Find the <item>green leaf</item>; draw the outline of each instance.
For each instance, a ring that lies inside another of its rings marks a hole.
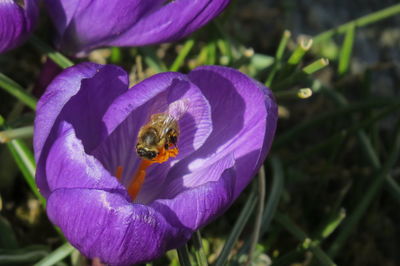
[[[29,39],[29,43],[30,41],[34,47],[40,51],[40,52],[45,54],[51,59],[58,65],[62,68],[67,68],[74,65],[75,64],[66,57],[52,48],[35,36],[31,36]]]
[[[36,266],[51,266],[62,260],[66,257],[70,255],[75,249],[71,244],[67,243],[65,243],[54,251],[35,264],[33,265]]]
[[[225,264],[232,249],[244,228],[249,218],[255,207],[257,202],[257,198],[256,194],[252,190],[252,192],[244,205],[240,214],[231,232],[228,237],[222,250],[218,258],[215,263],[215,266],[221,266]]]
[[[308,37],[304,37],[306,36],[299,38],[297,47],[296,48],[290,57],[289,56],[288,63],[290,65],[296,65],[300,63],[303,57],[307,51],[311,48],[313,43],[313,39]]]
[[[40,193],[36,185],[35,180],[35,175],[36,167],[33,155],[32,153],[23,141],[19,140],[13,140],[9,142],[8,141],[7,146],[15,160],[29,186],[37,198],[40,200],[44,207],[46,206],[46,201]]]
[[[355,31],[355,26],[354,24],[350,24],[346,32],[344,41],[341,50],[339,60],[338,71],[339,75],[342,75],[348,71],[351,61],[351,55],[353,47]]]
[[[22,249],[21,252],[17,253],[13,250],[12,253],[7,250],[1,250],[0,257],[0,265],[31,265],[42,258],[48,254],[47,250],[40,249],[36,250],[28,250]]]
[[[143,54],[144,59],[145,63],[157,73],[163,72],[167,71],[167,68],[160,58],[157,55],[153,47],[148,47],[150,46],[146,47],[143,47],[139,48],[140,53]]]
[[[192,239],[192,243],[193,249],[192,247],[191,251],[194,255],[195,260],[197,265],[202,266],[206,266],[208,265],[207,258],[204,251],[203,247],[202,238],[199,230],[198,230],[193,234]]]
[[[187,245],[186,243],[185,245],[177,249],[178,256],[179,258],[179,263],[180,261],[181,266],[191,266],[190,257]]]
[[[11,129],[0,131],[0,143],[5,143],[15,139],[27,138],[31,138],[33,135],[33,126],[28,126],[19,128],[13,129]]]
[[[309,75],[314,73],[324,68],[329,65],[329,60],[327,59],[322,58],[318,60],[317,60],[310,64],[306,66],[302,69],[304,73],[308,74]]]
[[[265,82],[266,87],[270,87],[277,72],[280,67],[280,64],[285,50],[289,39],[290,39],[291,33],[290,31],[286,30],[285,30],[280,41],[275,57],[274,64]]]
[[[182,65],[183,65],[184,61],[190,52],[195,43],[194,39],[188,39],[184,44],[178,55],[174,61],[170,68],[170,71],[178,71]]]
[[[37,109],[36,108],[37,100],[20,85],[8,77],[1,73],[0,74],[0,87],[4,89],[6,91],[25,104],[33,110]]]
[[[360,27],[365,26],[390,17],[395,15],[400,14],[400,3],[373,13],[367,15],[343,24],[338,27],[321,33],[314,37],[314,43],[318,43],[326,40],[331,38],[336,34],[342,34],[346,32],[348,28],[353,26]]]
[[[344,224],[335,240],[332,244],[329,250],[329,254],[334,258],[343,247],[346,241],[350,235],[353,231],[355,227],[359,222],[383,185],[390,170],[393,168],[399,157],[400,151],[400,119],[399,121],[396,130],[395,138],[393,142],[392,149],[387,160],[373,180],[369,187],[364,194],[363,198],[359,200],[355,210],[351,214],[345,221]]]

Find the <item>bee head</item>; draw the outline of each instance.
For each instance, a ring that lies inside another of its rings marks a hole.
[[[140,145],[137,145],[136,150],[138,155],[142,158],[150,160],[154,159],[158,154],[158,151],[150,149],[145,147],[141,147]]]

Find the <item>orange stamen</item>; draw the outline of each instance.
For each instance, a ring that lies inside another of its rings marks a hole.
[[[134,200],[135,200],[144,182],[147,168],[154,163],[162,163],[166,161],[171,157],[176,157],[179,152],[178,148],[176,146],[175,148],[166,150],[165,149],[161,149],[157,157],[150,161],[151,160],[143,160],[141,161],[138,169],[134,177],[132,182],[129,184],[128,189],[128,193],[133,201]],[[121,171],[120,175],[122,176],[122,167],[118,167],[116,172],[116,177],[118,178],[119,171]]]
[[[142,185],[144,182],[146,173],[146,169],[152,164],[155,162],[147,160],[142,160],[139,166],[139,168],[133,180],[129,186],[128,189],[128,193],[133,201],[134,200],[135,200],[140,190]]]
[[[121,181],[123,172],[123,168],[122,166],[118,166],[115,173],[115,177],[116,177],[118,181]]]

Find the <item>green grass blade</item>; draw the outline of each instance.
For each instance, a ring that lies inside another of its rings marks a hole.
[[[112,47],[111,50],[110,62],[114,64],[120,64],[122,59],[122,57],[121,48],[117,47]]]
[[[33,126],[28,126],[19,128],[13,129],[11,129],[0,131],[0,143],[5,143],[15,139],[27,138],[31,138],[33,135]]]
[[[344,209],[340,209],[336,214],[336,215],[331,218],[326,224],[321,231],[321,232],[318,238],[322,240],[328,237],[335,231],[345,218],[346,217],[346,213]]]
[[[347,29],[344,40],[341,50],[339,59],[338,70],[338,74],[341,75],[345,74],[348,70],[351,62],[351,57],[354,41],[355,29],[355,25],[351,23]]]
[[[287,98],[292,99],[292,98],[297,99],[306,99],[312,96],[313,92],[310,88],[302,88],[298,89],[282,91],[278,91],[275,93],[274,94],[277,99],[283,99]]]
[[[30,251],[26,251],[22,253],[18,254],[8,254],[3,251],[1,252],[0,257],[0,265],[31,265],[46,256],[49,253],[45,250],[32,250]]]
[[[270,161],[273,173],[272,178],[271,190],[270,190],[266,205],[263,211],[262,222],[260,233],[262,235],[267,231],[273,219],[277,209],[284,187],[284,177],[282,165],[280,160],[276,157],[272,157]],[[251,244],[248,238],[245,243],[239,251],[239,254],[234,257],[237,259],[241,257],[241,255],[245,254],[249,248]]]
[[[168,71],[167,67],[165,65],[156,54],[153,47],[142,47],[140,48],[139,49],[140,53],[143,54],[144,60],[146,64],[150,67],[157,73]]]
[[[193,246],[192,253],[194,253],[194,257],[196,261],[197,265],[202,266],[206,266],[208,265],[207,258],[204,251],[203,247],[202,238],[199,230],[198,230],[193,234],[192,239]]]
[[[367,25],[390,17],[395,15],[400,14],[400,4],[397,4],[381,10],[367,15],[343,24],[338,27],[321,33],[314,37],[314,43],[319,43],[328,39],[332,37],[336,34],[342,34],[346,32],[353,24],[357,27],[362,27]]]
[[[206,47],[207,51],[207,57],[206,64],[210,65],[214,65],[216,62],[216,53],[217,49],[216,42],[214,40],[210,40],[212,41],[209,41]]]
[[[330,257],[318,246],[320,242],[316,241],[313,241],[308,237],[306,233],[301,230],[287,215],[282,214],[278,212],[275,216],[276,221],[284,227],[288,231],[300,241],[302,242],[302,250],[307,250],[308,249],[312,251],[320,263],[319,265],[328,266],[334,266],[336,265]]]
[[[229,255],[234,245],[239,237],[251,214],[256,205],[257,201],[257,197],[254,192],[252,192],[246,202],[231,232],[227,239],[223,248],[219,256],[214,265],[219,266],[225,265]]]
[[[40,200],[44,207],[46,206],[46,201],[40,193],[36,185],[35,180],[35,173],[36,167],[32,152],[28,148],[25,143],[19,140],[13,140],[9,142],[8,141],[7,146],[23,175],[30,188],[37,198]]]
[[[45,199],[41,195],[38,190],[35,183],[35,175],[36,167],[33,155],[32,153],[23,141],[19,140],[12,140],[6,143],[6,144],[14,159],[16,163],[20,169],[26,181],[33,192],[40,200],[45,207]],[[5,125],[4,117],[0,116],[0,128],[6,128],[9,130],[12,130]]]
[[[304,73],[305,73],[309,75],[314,73],[324,68],[329,65],[329,60],[324,58],[322,58],[306,66],[302,69]]]
[[[281,61],[285,50],[289,39],[290,39],[291,33],[290,31],[286,30],[285,30],[280,41],[275,57],[275,61],[273,66],[265,82],[266,87],[270,87],[272,84],[274,78],[280,66]]]
[[[7,247],[7,249],[14,249],[18,248],[18,245],[17,238],[11,224],[10,223],[7,219],[0,215],[0,236],[1,234],[0,241],[0,247]],[[1,198],[0,196],[0,211],[2,211],[2,207]]]
[[[174,61],[170,68],[170,71],[178,71],[182,65],[183,65],[184,61],[190,52],[193,47],[195,42],[194,39],[188,39],[184,44],[178,55]]]
[[[0,74],[0,88],[2,88],[6,91],[25,104],[33,110],[35,110],[37,102],[36,98],[31,95],[31,94],[24,90],[24,88],[8,77],[1,73]]]
[[[187,245],[186,243],[185,245],[177,249],[178,256],[179,260],[181,266],[191,266],[190,257]]]
[[[33,46],[42,53],[45,54],[51,59],[58,65],[62,68],[67,68],[74,65],[74,63],[66,57],[52,48],[35,36],[31,36],[29,39]]]
[[[376,170],[380,170],[381,164],[376,152],[374,150],[371,143],[364,130],[358,130],[357,135],[358,139],[363,149],[367,159],[372,166]],[[386,176],[385,186],[388,191],[392,196],[396,200],[400,203],[400,187],[394,179],[389,175]],[[328,89],[323,90],[326,92],[328,96],[332,98],[335,102],[337,104],[341,107],[346,107],[345,108],[350,106],[347,100],[343,95],[338,92],[334,90]],[[388,106],[390,100],[387,100]],[[394,105],[397,103],[393,103]]]
[[[396,135],[389,157],[377,175],[372,183],[369,187],[364,196],[359,202],[353,213],[349,217],[345,222],[339,234],[335,240],[332,244],[329,250],[329,254],[334,258],[343,247],[347,239],[365,213],[368,208],[382,186],[389,172],[393,167],[398,159],[400,152],[400,123],[398,123],[396,130]]]
[[[372,125],[383,118],[391,114],[399,108],[400,104],[390,106],[381,111],[375,115],[369,117],[361,121],[356,123],[352,126],[341,131],[331,136],[323,141],[312,146],[307,149],[290,160],[289,164],[294,163],[298,163],[298,162],[307,158],[312,154],[318,151],[323,149],[328,146],[336,144],[339,139],[347,137],[352,134],[354,134],[359,130],[368,127]]]
[[[36,266],[50,266],[54,265],[62,260],[72,253],[75,249],[71,244],[67,243],[65,243],[54,251],[41,260],[35,264],[33,265]]]
[[[309,51],[312,46],[313,42],[313,39],[308,37],[303,37],[298,40],[298,45],[288,60],[288,64],[293,66],[299,64],[302,59],[306,53],[308,51]]]
[[[296,249],[286,253],[286,254],[281,257],[279,257],[273,261],[272,266],[285,266],[292,265],[292,263],[296,260],[297,260],[304,256],[303,255],[304,251],[300,249]]]
[[[256,215],[253,228],[253,232],[251,238],[251,242],[246,265],[250,265],[253,259],[253,255],[255,251],[260,237],[261,229],[263,218],[264,207],[265,201],[265,197],[266,191],[265,193],[266,183],[266,176],[264,166],[262,166],[259,171],[258,178],[258,204],[256,212]]]
[[[278,207],[280,199],[284,189],[284,177],[282,165],[281,161],[276,157],[271,157],[271,165],[273,172],[272,181],[272,185],[262,219],[263,223],[262,232],[263,233],[267,231],[274,216]]]
[[[392,99],[373,99],[358,103],[353,103],[347,106],[343,106],[333,111],[328,112],[318,115],[303,122],[287,131],[276,138],[273,144],[273,148],[276,149],[281,147],[290,141],[296,139],[300,134],[313,127],[317,126],[322,123],[331,121],[334,118],[351,113],[385,106],[392,106],[400,104],[400,100]]]

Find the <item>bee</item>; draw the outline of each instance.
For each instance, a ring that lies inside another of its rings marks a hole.
[[[143,159],[161,163],[167,161],[171,157],[175,157],[178,153],[177,142],[180,134],[178,120],[186,111],[188,107],[186,101],[182,100],[178,100],[170,105],[167,111],[163,113],[152,114],[149,120],[139,131],[137,139],[136,150],[137,154]]]

